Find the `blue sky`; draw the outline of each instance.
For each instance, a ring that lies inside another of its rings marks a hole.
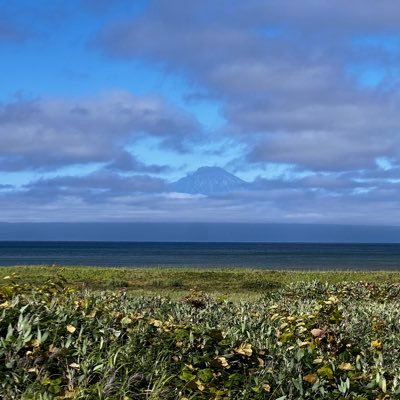
[[[262,0],[236,1],[132,0],[0,1],[0,221],[31,222],[59,221],[248,222],[339,223],[383,225],[400,225],[400,213],[398,205],[400,177],[400,118],[399,109],[400,5],[394,0],[317,1]],[[222,167],[251,183],[251,190],[212,196],[184,196],[170,191],[168,184],[205,165]]]

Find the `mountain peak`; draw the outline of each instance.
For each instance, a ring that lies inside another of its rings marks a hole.
[[[197,194],[211,195],[243,190],[246,188],[247,182],[239,178],[220,167],[215,167],[205,166],[199,168],[192,173],[171,184],[171,188],[175,191],[184,193]]]

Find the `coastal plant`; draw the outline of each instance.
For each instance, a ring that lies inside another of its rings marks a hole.
[[[0,290],[0,399],[205,399],[393,399],[400,398],[400,346],[398,288],[396,283],[379,283],[349,282],[327,284],[315,281],[294,283],[267,293],[257,300],[233,302],[223,296],[213,296],[195,288],[179,300],[155,295],[143,297],[133,296],[124,288],[101,292],[70,288],[61,275],[40,285],[21,284],[16,276],[8,276]]]

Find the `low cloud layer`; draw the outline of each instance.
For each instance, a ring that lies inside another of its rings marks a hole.
[[[137,221],[192,222],[261,222],[316,223],[376,224],[397,225],[400,221],[400,214],[396,200],[400,195],[399,183],[381,179],[380,174],[362,177],[358,174],[340,174],[336,177],[318,174],[285,182],[280,179],[257,178],[240,191],[205,196],[176,193],[168,181],[148,175],[139,174],[124,176],[108,170],[103,170],[80,177],[74,176],[64,176],[37,180],[12,191],[10,187],[0,187],[0,205],[8,221],[47,221],[58,222],[64,220],[69,215],[70,222],[123,221],[128,222]]]

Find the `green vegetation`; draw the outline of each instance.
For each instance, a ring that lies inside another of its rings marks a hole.
[[[126,289],[134,295],[151,294],[167,295],[176,298],[180,298],[193,288],[213,294],[225,294],[231,299],[241,299],[250,297],[258,297],[268,291],[275,290],[293,282],[309,282],[315,280],[331,283],[346,281],[389,282],[400,282],[400,272],[360,272],[338,271],[323,272],[309,271],[274,271],[258,269],[230,269],[222,268],[206,269],[184,268],[119,268],[24,266],[22,267],[0,267],[0,279],[13,273],[18,273],[20,283],[41,284],[52,278],[59,272],[67,281],[69,286],[80,289],[85,288],[100,290]]]
[[[186,288],[190,281],[185,272],[190,274],[198,287],[207,282],[202,271],[121,270],[105,269],[86,283],[97,289],[103,287],[105,276],[128,282],[128,286],[102,292],[82,287],[82,276],[74,275],[79,269],[65,269],[62,275],[54,276],[47,282],[39,282],[51,269],[5,269],[0,294],[0,399],[178,399],[182,400],[209,399],[281,399],[400,399],[400,284],[396,283],[399,274],[337,274],[354,281],[338,282],[333,273],[318,275],[326,281],[309,280],[315,273],[294,273],[295,279],[303,278],[302,282],[292,282],[288,273],[276,272],[217,270],[208,279],[208,286],[214,294],[189,289],[182,298],[153,295],[141,296],[131,290],[148,290],[160,287],[152,281],[170,276],[172,289],[177,286],[171,279],[178,280]],[[221,293],[236,288],[244,294],[257,291],[257,299],[232,301]],[[43,271],[43,276],[30,277],[37,283],[28,283],[28,271]],[[224,276],[229,278],[224,287],[217,288]],[[74,288],[64,280],[66,276],[73,281]],[[369,278],[370,282],[356,282],[362,277]],[[90,274],[91,269],[82,269],[82,274]],[[15,271],[21,273],[21,278],[16,278]],[[239,276],[242,282],[234,282]]]

